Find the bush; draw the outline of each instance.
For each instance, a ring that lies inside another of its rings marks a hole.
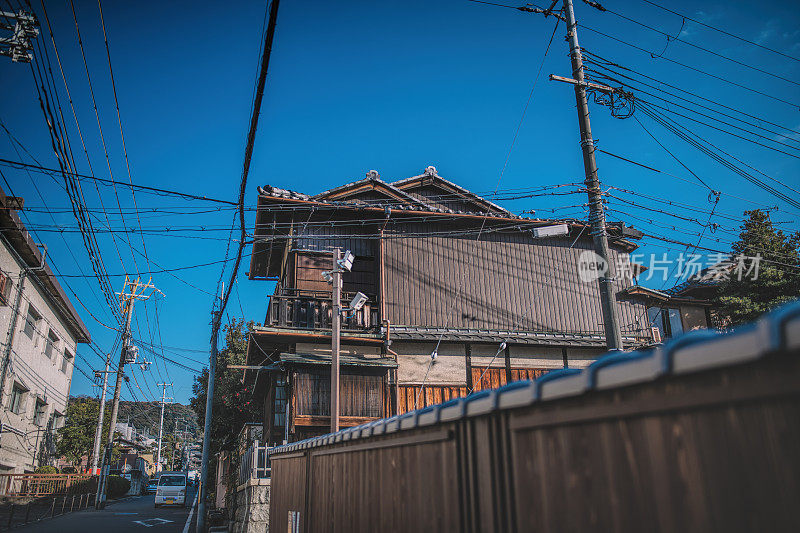
[[[38,466],[34,471],[34,473],[41,474],[58,474],[59,472],[57,468],[53,466],[49,465]]]
[[[130,490],[130,481],[119,476],[113,475],[108,475],[106,482],[106,493],[109,498],[118,498],[123,496]]]

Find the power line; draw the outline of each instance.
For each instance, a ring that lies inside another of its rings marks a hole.
[[[76,172],[67,172],[70,176],[82,179],[90,179],[94,181],[112,186],[120,185],[118,186],[128,187],[133,190],[147,191],[161,195],[180,197],[192,200],[196,200],[212,202],[236,206],[235,202],[191,194],[177,191],[158,188],[135,184],[130,184],[113,180],[90,175],[81,174]],[[42,173],[51,174],[60,173],[60,171],[46,167],[19,162],[0,158],[0,163],[10,167],[19,169],[26,168]]]
[[[792,60],[800,62],[800,58],[795,57],[740,36],[732,33],[720,28],[701,21],[663,6],[650,0],[643,0],[641,1],[685,19],[738,40],[760,48],[764,49]]]

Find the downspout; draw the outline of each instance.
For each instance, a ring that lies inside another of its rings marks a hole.
[[[17,327],[17,320],[18,320],[22,294],[27,273],[27,270],[23,269],[20,274],[15,301],[7,337],[6,343],[3,350],[2,371],[0,371],[0,401],[2,405],[5,405],[4,399],[5,389],[12,348]]]
[[[398,361],[398,354],[390,348],[391,342],[390,331],[391,325],[390,321],[387,317],[386,306],[386,292],[384,258],[384,231],[391,215],[391,208],[386,206],[384,223],[379,232],[379,272],[380,312],[381,322],[385,327],[384,349],[393,356],[396,364]],[[389,386],[393,385],[391,393],[393,394],[393,415],[397,415],[399,410],[399,394],[398,371],[396,367],[390,373],[393,383]]]

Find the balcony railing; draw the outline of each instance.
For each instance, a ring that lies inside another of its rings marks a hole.
[[[301,329],[331,329],[332,310],[331,293],[322,291],[303,291],[295,289],[282,289],[279,294],[272,294],[269,305],[266,322],[267,326],[289,327]],[[378,327],[379,321],[377,308],[372,300],[368,300],[363,307],[354,313],[347,313],[342,315],[342,329],[360,331]],[[356,293],[342,292],[342,303],[345,307]]]
[[[244,452],[240,458],[238,478],[238,485],[242,485],[253,479],[263,479],[271,477],[271,469],[269,459],[267,453],[268,447],[259,443],[256,439]]]

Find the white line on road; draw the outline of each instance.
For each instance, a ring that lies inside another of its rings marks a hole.
[[[190,525],[195,509],[196,503],[197,505],[197,499],[198,495],[196,492],[195,497],[193,503],[182,533],[188,533]]]
[[[168,523],[172,523],[173,521],[161,518],[152,518],[147,520],[137,521],[132,522],[146,527],[152,527],[156,525],[160,525]]]

